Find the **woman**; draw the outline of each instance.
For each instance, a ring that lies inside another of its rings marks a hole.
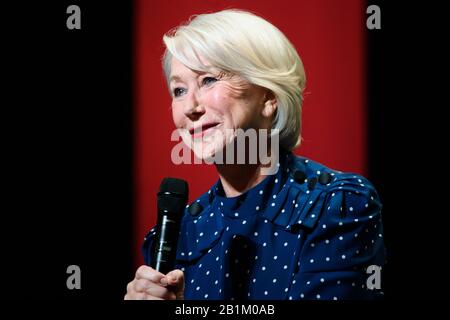
[[[349,299],[374,298],[381,293],[375,282],[376,288],[367,288],[369,274],[365,271],[378,268],[384,264],[384,251],[380,211],[381,205],[375,189],[366,179],[358,175],[339,172],[307,159],[295,156],[291,151],[300,144],[302,94],[305,84],[305,74],[301,60],[289,40],[275,27],[264,19],[244,11],[227,10],[216,13],[200,15],[163,38],[167,49],[164,58],[164,68],[172,99],[173,119],[185,142],[199,158],[214,162],[221,179],[186,209],[182,222],[177,252],[177,269],[164,275],[149,267],[155,230],[151,230],[145,240],[143,248],[146,265],[137,270],[135,279],[128,284],[126,299]],[[268,151],[271,158],[270,171],[263,161],[251,161],[252,154],[259,153],[264,145],[270,145]],[[240,150],[237,145],[241,137],[253,130],[257,135],[256,142],[249,139]],[[226,161],[217,161],[223,155],[238,148]],[[244,152],[245,163],[234,161]],[[260,132],[270,132],[267,136]]]

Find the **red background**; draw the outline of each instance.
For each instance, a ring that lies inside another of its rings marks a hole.
[[[352,0],[340,1],[336,0],[304,1],[295,0],[235,1],[216,0],[202,1],[167,0],[161,1],[135,0],[135,55],[134,60],[135,94],[135,178],[134,249],[136,266],[143,263],[140,253],[140,248],[145,232],[156,223],[156,196],[161,180],[168,176],[187,180],[190,186],[190,202],[207,190],[218,178],[214,166],[200,165],[173,165],[170,157],[172,147],[179,142],[169,141],[174,127],[171,116],[170,101],[161,66],[161,57],[164,51],[162,35],[194,14],[218,11],[227,8],[246,9],[261,16],[277,26],[291,41],[297,49],[305,66],[307,81],[302,119],[303,127],[303,143],[294,153],[314,159],[335,169],[366,174],[366,73],[365,8],[364,1]]]

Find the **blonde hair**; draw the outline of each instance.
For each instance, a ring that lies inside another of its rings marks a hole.
[[[240,76],[253,84],[269,89],[275,95],[277,102],[277,112],[272,125],[272,129],[278,129],[280,133],[280,145],[287,150],[292,150],[300,144],[302,95],[306,79],[303,64],[295,48],[281,31],[266,20],[249,12],[232,9],[209,14],[196,15],[187,23],[170,31],[162,38],[167,48],[163,60],[163,65],[167,82],[170,76],[170,64],[173,56],[187,67],[197,71],[207,71],[211,67]],[[205,66],[199,56],[206,60],[212,66]]]

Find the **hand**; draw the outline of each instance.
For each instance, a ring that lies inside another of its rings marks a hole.
[[[127,286],[127,292],[124,298],[126,300],[180,300],[184,299],[184,273],[180,270],[173,270],[165,275],[148,266],[142,265],[137,269],[135,277]]]

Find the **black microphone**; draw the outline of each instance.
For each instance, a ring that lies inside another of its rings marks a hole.
[[[153,254],[151,266],[158,271],[165,274],[174,269],[178,238],[180,229],[180,225],[183,214],[188,201],[188,185],[186,181],[174,178],[164,178],[161,183],[160,190],[157,195],[157,202],[158,216],[155,243],[155,248]]]

